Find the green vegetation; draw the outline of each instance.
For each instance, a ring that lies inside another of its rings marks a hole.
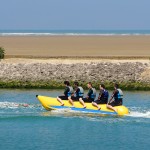
[[[5,49],[2,47],[0,47],[0,59],[3,59],[5,54]]]
[[[0,88],[22,88],[37,89],[35,88],[40,89],[63,89],[64,87],[63,82],[51,81],[44,82],[44,81],[31,82],[29,81],[24,82],[18,81],[10,81],[8,82],[0,81]],[[121,89],[129,91],[138,90],[150,90],[150,84],[148,83],[132,82],[127,81],[125,82],[119,83]],[[107,82],[102,82],[104,83],[106,87],[108,90],[112,90],[113,88],[114,83],[113,82],[105,81]],[[93,82],[93,87],[95,87],[98,91],[99,87],[99,83],[103,83],[99,81],[95,82]],[[80,84],[85,88],[83,89],[87,89],[86,84],[87,86],[87,81],[86,83],[80,82]],[[72,80],[71,85],[73,82]]]

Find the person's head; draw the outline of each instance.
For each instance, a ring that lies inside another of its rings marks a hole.
[[[74,83],[75,88],[76,87],[80,86],[79,85],[79,84],[76,80]]]
[[[92,88],[92,83],[90,81],[87,85],[87,86],[89,89]]]
[[[114,85],[115,90],[116,89],[120,88],[119,87],[119,86],[116,82]]]
[[[70,86],[70,85],[69,81],[64,81],[64,85],[66,86]]]
[[[100,88],[101,90],[105,89],[105,85],[104,84],[100,84]]]

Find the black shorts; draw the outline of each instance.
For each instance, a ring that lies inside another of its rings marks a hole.
[[[117,106],[121,106],[122,104],[122,100],[118,102],[114,101],[110,103],[107,104],[113,106],[111,107]]]
[[[107,104],[107,100],[95,100],[94,102],[97,104]]]
[[[68,100],[68,96],[57,96],[62,100]]]
[[[86,98],[81,99],[85,102],[90,103],[94,101],[94,99]]]
[[[84,98],[83,97],[79,97],[71,96],[71,99],[74,101],[79,101],[80,98]]]

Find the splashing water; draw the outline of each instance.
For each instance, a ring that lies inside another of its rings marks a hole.
[[[131,111],[129,115],[127,116],[134,117],[146,118],[150,118],[150,111],[145,112]]]

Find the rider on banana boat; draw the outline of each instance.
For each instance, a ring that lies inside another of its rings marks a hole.
[[[90,81],[87,85],[87,86],[89,90],[87,96],[84,98],[80,98],[79,100],[80,102],[83,106],[83,108],[86,108],[86,106],[84,102],[90,103],[93,102],[96,96],[96,89],[92,87],[92,83]]]
[[[74,82],[74,85],[75,91],[73,96],[69,96],[68,99],[69,101],[72,105],[74,108],[74,104],[73,101],[79,101],[79,98],[83,98],[84,92],[83,88],[81,86],[80,87],[78,82]]]
[[[109,95],[108,91],[105,89],[105,85],[103,84],[102,84],[99,86],[100,90],[100,91],[98,99],[92,102],[92,104],[98,108],[99,111],[101,108],[98,104],[107,104]]]
[[[117,109],[113,107],[115,106],[119,106],[123,104],[123,93],[121,89],[120,89],[118,84],[115,84],[114,87],[114,92],[113,92],[111,97],[108,103],[107,104],[107,108],[114,110],[116,113],[117,111]]]
[[[61,104],[61,106],[64,106],[64,104],[62,100],[68,100],[68,96],[69,98],[73,93],[73,89],[70,85],[69,81],[64,81],[65,88],[64,93],[64,95],[60,96],[57,97],[57,99]]]

